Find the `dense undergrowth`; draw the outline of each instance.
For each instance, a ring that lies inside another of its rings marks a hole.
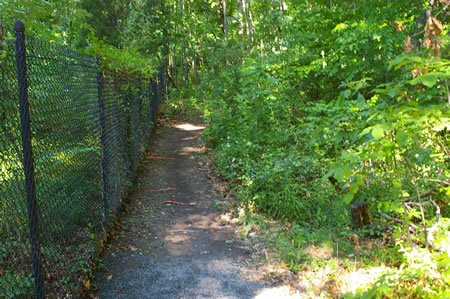
[[[441,1],[430,8],[425,0],[413,4],[404,2],[366,1],[359,6],[340,4],[331,8],[300,1],[295,8],[290,9],[281,26],[284,34],[270,48],[263,45],[253,51],[244,50],[238,42],[216,45],[207,60],[208,69],[203,70],[197,92],[187,91],[187,97],[202,109],[209,125],[203,135],[212,152],[218,172],[232,183],[232,189],[245,211],[243,224],[252,226],[261,212],[268,219],[283,220],[289,229],[272,230],[262,221],[256,221],[259,230],[272,232],[265,237],[291,271],[298,272],[311,262],[305,250],[312,245],[329,247],[342,268],[386,266],[372,283],[350,293],[373,297],[449,297],[449,229],[450,125],[448,80],[450,63],[446,46],[448,28],[440,12],[446,10],[447,1]],[[372,224],[353,229],[349,206],[355,203],[368,203]],[[345,266],[355,255],[361,262],[351,262],[352,267]],[[427,10],[429,14],[422,22],[418,20]],[[426,42],[413,40],[419,36]]]

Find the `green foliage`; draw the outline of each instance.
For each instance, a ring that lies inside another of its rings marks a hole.
[[[220,171],[226,178],[236,181],[243,187],[240,197],[271,216],[288,220],[300,220],[321,225],[335,221],[340,211],[339,204],[333,200],[334,189],[326,182],[322,180],[323,173],[317,156],[304,154],[299,155],[304,145],[298,142],[301,140],[298,131],[292,125],[290,106],[286,98],[279,98],[273,91],[279,83],[278,79],[271,77],[269,67],[249,59],[235,77],[228,76],[225,72],[220,73],[217,80],[222,82],[221,90],[216,89],[215,99],[205,102],[206,113],[211,115],[211,124],[204,133],[204,139],[214,146],[216,163]],[[208,86],[200,86],[200,97],[211,97],[204,94],[209,90]],[[324,214],[336,214],[336,217],[324,217]]]
[[[405,248],[400,244],[400,252],[402,252],[404,257],[404,261],[398,269],[389,271],[385,274],[367,291],[363,295],[364,298],[381,298],[384,296],[391,296],[397,298],[407,297],[416,298],[443,298],[449,296],[450,282],[450,260],[448,248],[449,248],[449,224],[448,220],[440,224],[442,236],[436,243],[439,247],[447,249],[441,252],[431,252],[423,248]]]
[[[84,50],[88,53],[99,57],[104,72],[111,73],[117,76],[147,78],[151,77],[156,71],[157,64],[154,57],[150,58],[145,57],[135,50],[131,49],[119,49],[111,45],[105,43],[101,40],[99,40],[92,34],[89,39],[89,46]]]
[[[45,268],[44,283],[49,297],[77,296],[81,276],[88,272],[97,247],[98,238],[103,239],[109,219],[104,214],[104,200],[117,199],[117,204],[131,183],[130,163],[139,160],[140,146],[152,125],[142,120],[149,120],[150,104],[147,81],[161,64],[156,57],[147,57],[128,45],[119,48],[107,44],[96,32],[103,23],[93,26],[86,24],[86,20],[96,18],[80,6],[80,1],[1,1],[0,6],[0,25],[6,26],[6,37],[3,26],[0,32],[0,74],[1,78],[0,95],[0,183],[1,187],[0,206],[0,298],[31,297],[34,291],[29,233],[20,136],[20,120],[18,107],[13,25],[16,18],[20,18],[26,26],[28,93],[32,123],[31,127],[38,219],[41,236],[42,261]],[[97,56],[105,76],[104,87],[106,123],[120,134],[107,141],[124,148],[114,149],[125,154],[116,156],[108,173],[117,175],[116,194],[102,197],[103,191],[100,137],[96,63],[91,55],[84,55],[80,51]],[[112,35],[121,40],[121,31],[111,30]],[[136,103],[134,114],[130,114],[131,102]],[[131,82],[125,86],[118,86],[123,82]]]
[[[108,44],[112,45],[115,47],[119,47],[121,43],[121,33],[125,30],[127,17],[130,11],[129,6],[132,1],[128,0],[98,0],[94,1],[86,0],[76,0],[76,6],[88,12],[89,12],[85,20],[88,27],[80,33],[80,38],[79,45],[83,47],[86,45],[86,39],[90,33],[92,33],[101,40],[103,40]]]
[[[344,230],[349,221],[348,210],[351,203],[368,202],[373,217],[387,216],[419,227],[412,237],[412,243],[438,246],[426,238],[421,228],[433,226],[437,206],[442,216],[449,217],[449,209],[449,124],[448,59],[431,56],[439,52],[437,44],[422,45],[414,40],[414,52],[407,39],[421,33],[426,20],[422,20],[429,2],[373,1],[294,1],[281,10],[256,0],[251,8],[262,14],[255,20],[253,36],[246,35],[239,22],[230,25],[231,37],[225,44],[219,41],[207,44],[213,51],[206,56],[197,98],[201,99],[209,125],[204,134],[205,141],[211,146],[218,171],[237,188],[239,197],[249,210],[258,210],[272,217],[318,228],[333,226]],[[446,39],[447,26],[436,21],[435,29],[425,29],[427,35],[435,34],[435,40]],[[444,7],[442,2],[429,11],[436,17]],[[287,256],[290,264],[298,264],[304,259]],[[405,271],[415,271],[411,261],[404,264]],[[407,284],[400,286],[400,292],[409,293]],[[407,216],[405,221],[403,205]]]
[[[20,19],[26,24],[26,32],[40,36],[48,40],[66,44],[71,47],[76,45],[80,42],[81,32],[92,29],[85,21],[91,16],[88,11],[78,6],[78,0],[54,0],[50,1],[40,0],[33,1],[23,0],[13,1],[7,0],[0,3],[0,15],[3,25],[11,29],[16,19]]]

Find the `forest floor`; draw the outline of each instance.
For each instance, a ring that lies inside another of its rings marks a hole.
[[[102,261],[102,265],[91,288],[97,291],[94,297],[101,298],[276,298],[291,297],[293,291],[281,282],[269,285],[263,281],[259,270],[251,266],[263,256],[264,249],[239,236],[239,229],[234,220],[223,216],[219,211],[226,203],[221,188],[220,180],[211,173],[208,160],[204,153],[205,149],[199,138],[205,126],[199,118],[184,120],[179,119],[161,123],[153,133],[150,144],[140,167],[137,181],[120,217],[120,226],[115,233],[116,235],[107,246]]]

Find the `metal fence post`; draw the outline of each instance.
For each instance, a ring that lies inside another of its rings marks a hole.
[[[102,150],[101,163],[102,169],[103,189],[102,194],[103,192],[104,208],[104,220],[108,215],[108,211],[109,207],[108,202],[108,195],[109,193],[107,172],[109,163],[108,162],[108,158],[109,158],[107,154],[105,154],[106,150],[106,131],[105,112],[105,108],[103,96],[103,82],[104,80],[102,71],[100,69],[100,62],[97,58],[97,84],[98,96],[99,116],[101,135],[101,146]]]
[[[139,98],[139,94],[137,94],[137,86],[136,81],[128,81],[136,88],[133,88],[134,91],[129,93],[130,107],[130,125],[131,147],[131,152],[130,167],[133,178],[136,171],[139,161],[140,136],[140,117]]]
[[[26,55],[25,36],[25,26],[19,19],[14,23],[16,55],[16,60],[18,87],[19,105],[21,124],[21,131],[23,151],[23,166],[25,178],[25,185],[30,234],[32,260],[33,266],[33,272],[35,283],[36,298],[44,298],[45,293],[44,289],[43,276],[41,261],[41,253],[39,235],[38,219],[37,214],[37,203],[35,190],[34,171],[30,124],[30,119],[28,95]]]
[[[163,68],[161,65],[159,68],[158,77],[159,95],[158,107],[158,111],[159,113],[159,108],[162,102],[164,95],[164,90],[163,73]]]
[[[157,78],[155,74],[151,82],[152,90],[152,105],[151,103],[152,109],[152,120],[154,126],[156,124],[156,120],[158,105],[158,89]]]
[[[149,109],[148,114],[147,118],[148,118],[149,131],[147,137],[148,141],[150,137],[154,123],[153,125],[153,103],[152,99],[153,95],[152,88],[153,83],[151,78],[148,78],[148,92],[147,97],[148,95]]]

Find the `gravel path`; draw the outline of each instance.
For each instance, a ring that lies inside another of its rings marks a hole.
[[[235,235],[235,226],[222,222],[216,208],[216,202],[221,200],[216,191],[199,156],[203,150],[198,139],[204,126],[199,122],[179,122],[175,124],[161,126],[154,132],[147,157],[141,164],[138,181],[122,219],[122,226],[103,257],[105,269],[96,274],[95,286],[99,289],[96,295],[101,298],[254,298],[265,288],[262,283],[247,280],[241,273],[246,269],[245,260],[251,256]]]

